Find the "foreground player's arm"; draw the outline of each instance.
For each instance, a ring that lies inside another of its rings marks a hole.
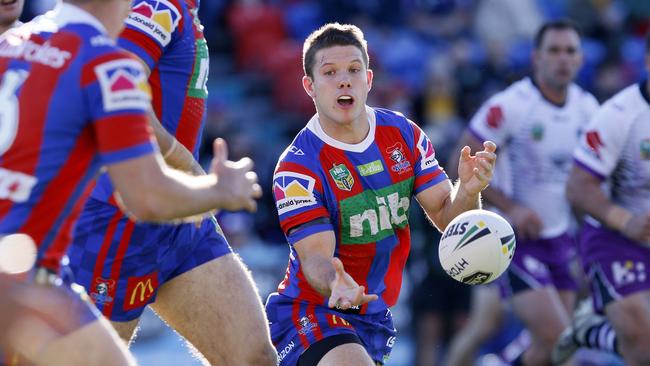
[[[449,222],[459,214],[468,210],[480,208],[480,192],[489,184],[496,159],[496,145],[488,140],[483,144],[484,149],[472,156],[470,147],[466,146],[461,150],[458,167],[458,174],[459,178],[457,183],[454,187],[449,180],[445,180],[417,194],[416,198],[433,224],[441,230],[445,229]]]
[[[329,297],[328,306],[332,308],[336,306],[344,310],[354,306],[361,305],[377,299],[377,295],[366,295],[364,286],[359,286],[349,274],[345,272],[342,262],[337,258],[333,258],[336,241],[334,232],[330,230],[315,233],[295,243],[294,247],[301,262],[301,268],[309,284],[318,292],[325,297]]]
[[[152,110],[149,114],[149,120],[161,152],[165,161],[170,167],[197,175],[205,175],[206,173],[199,163],[195,160],[193,154],[173,136],[167,131],[159,120],[155,113]],[[152,71],[144,60],[140,59],[148,79]]]
[[[650,241],[650,214],[646,213],[644,214],[636,215],[624,208],[613,203],[605,194],[601,188],[602,179],[575,164],[574,165],[569,176],[566,187],[566,192],[567,198],[574,207],[581,211],[585,212],[610,228],[618,231],[627,237],[638,242],[646,243]]]
[[[484,188],[481,194],[482,198],[505,214],[518,233],[517,234],[523,238],[537,239],[542,228],[542,221],[534,211],[524,206],[520,205],[499,189],[491,186]],[[474,151],[478,151],[483,148],[482,143],[476,136],[468,131],[465,131],[460,141],[459,147],[468,146]],[[450,175],[456,174],[458,161],[458,154],[454,154],[450,160],[449,169]]]
[[[224,140],[219,139],[215,141],[214,150],[215,157],[211,165],[210,174],[198,177],[191,176],[167,167],[163,162],[159,154],[151,154],[108,165],[107,169],[113,183],[121,197],[126,209],[138,219],[150,221],[165,221],[205,213],[216,208],[231,210],[245,209],[253,212],[256,208],[255,198],[261,197],[261,189],[257,182],[257,176],[252,170],[253,163],[248,157],[236,162],[227,161],[227,147]]]
[[[150,124],[160,148],[161,153],[165,161],[170,167],[197,175],[205,175],[206,173],[199,163],[195,160],[193,154],[163,127],[161,123],[158,119],[154,112],[150,112]]]

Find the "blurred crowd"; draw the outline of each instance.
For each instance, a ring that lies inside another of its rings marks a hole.
[[[574,20],[582,30],[585,62],[577,82],[602,101],[641,77],[644,72],[644,36],[650,28],[650,1],[644,0],[217,0],[202,0],[200,13],[211,52],[208,117],[204,140],[226,137],[233,157],[252,156],[265,193],[257,214],[221,213],[220,221],[230,241],[252,268],[263,297],[278,284],[286,264],[287,248],[280,230],[271,192],[272,173],[279,155],[314,112],[314,107],[302,88],[302,42],[309,33],[328,21],[357,24],[365,33],[375,77],[368,104],[401,111],[426,130],[443,165],[451,149],[455,149],[458,137],[476,109],[492,94],[529,73],[533,35],[544,20],[565,17]],[[418,207],[413,213],[413,250],[402,300],[411,302],[400,305],[404,310],[395,313],[406,322],[417,317],[419,327],[428,327],[427,337],[441,342],[463,323],[463,315],[467,302],[467,289],[448,283],[437,262],[437,234],[425,223]],[[57,0],[31,0],[26,2],[24,21],[52,7]],[[203,158],[208,161],[210,149],[207,145]],[[444,301],[439,300],[442,291],[447,294]],[[402,332],[409,332],[409,327],[401,326]],[[441,325],[440,318],[451,320]]]

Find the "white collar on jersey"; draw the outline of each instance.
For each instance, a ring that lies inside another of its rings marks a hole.
[[[366,110],[370,127],[368,135],[364,139],[364,140],[356,144],[350,144],[341,142],[331,137],[324,132],[318,120],[318,114],[314,115],[307,124],[307,128],[315,134],[320,139],[327,144],[334,147],[342,150],[360,153],[364,151],[373,143],[375,134],[376,124],[376,115],[374,109],[366,105]]]
[[[81,23],[90,25],[92,26],[104,34],[107,34],[107,31],[103,24],[94,16],[81,8],[68,3],[59,3],[56,8],[46,14],[45,17],[48,18],[60,27],[70,23],[75,24]]]

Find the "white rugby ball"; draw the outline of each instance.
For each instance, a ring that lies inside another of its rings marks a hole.
[[[439,246],[439,258],[442,266],[446,273],[457,281],[470,285],[486,284],[495,280],[507,269],[513,257],[516,244],[514,232],[511,226],[504,218],[497,214],[489,211],[476,209],[464,212],[451,221],[443,233]]]

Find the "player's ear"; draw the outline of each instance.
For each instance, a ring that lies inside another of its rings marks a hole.
[[[366,74],[367,72],[367,76],[368,90],[371,90],[372,86],[372,85],[374,74],[372,70],[373,69],[367,69]]]
[[[304,75],[302,79],[303,88],[304,88],[306,92],[311,98],[315,98],[315,91],[313,86],[313,82],[312,78],[306,75]]]

